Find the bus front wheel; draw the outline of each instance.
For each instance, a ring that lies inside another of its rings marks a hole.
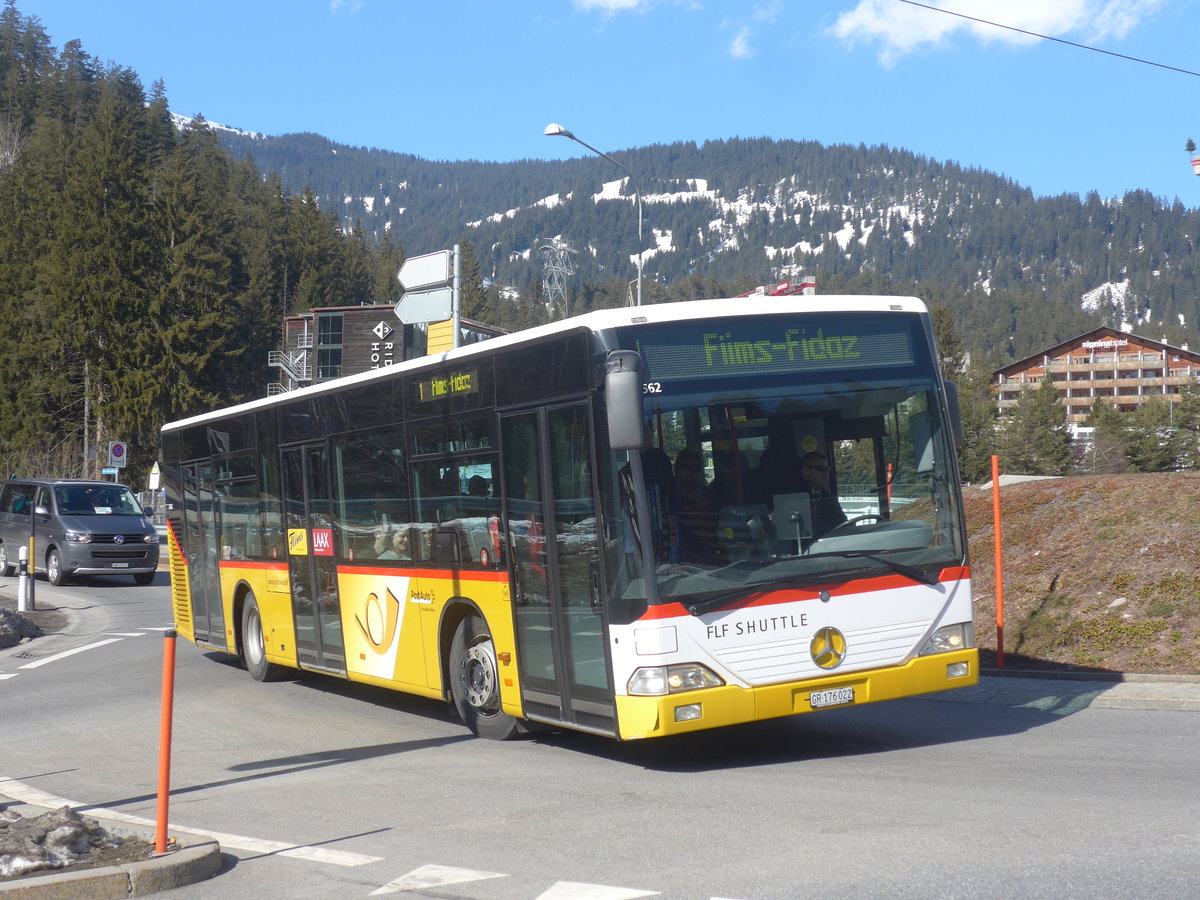
[[[283,667],[270,663],[266,660],[264,631],[261,614],[254,593],[248,593],[245,598],[242,614],[242,659],[247,670],[253,679],[260,682],[276,680],[285,672]]]
[[[469,614],[460,623],[452,640],[450,658],[450,685],[453,702],[460,717],[472,732],[480,737],[497,740],[507,740],[518,732],[518,720],[502,711],[499,690],[499,677],[494,644],[484,619],[475,614]]]

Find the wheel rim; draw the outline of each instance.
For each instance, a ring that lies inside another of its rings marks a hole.
[[[497,669],[493,644],[490,638],[483,638],[466,650],[461,669],[460,678],[465,697],[473,709],[488,714],[498,708]]]
[[[245,640],[245,651],[247,659],[252,665],[257,666],[264,657],[264,647],[261,620],[257,609],[251,609],[247,616]]]
[[[0,571],[4,571],[7,570],[9,566],[7,560],[7,552],[4,545],[0,544]]]
[[[54,582],[58,580],[60,576],[60,562],[57,552],[52,552],[49,556],[47,562],[47,575],[50,581]]]

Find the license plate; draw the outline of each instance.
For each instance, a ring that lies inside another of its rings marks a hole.
[[[112,568],[129,568],[129,563],[127,562],[112,562]]]
[[[810,695],[810,703],[812,708],[819,708],[854,703],[854,687],[848,686],[818,691],[813,691]]]

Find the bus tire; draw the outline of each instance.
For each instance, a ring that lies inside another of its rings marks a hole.
[[[266,660],[264,631],[261,614],[254,593],[248,592],[245,597],[242,613],[241,632],[241,655],[244,666],[254,680],[260,682],[266,682],[279,679],[285,672],[284,667],[270,663]]]
[[[460,717],[470,730],[479,737],[496,740],[506,740],[518,733],[519,721],[502,711],[499,690],[499,677],[494,644],[486,623],[478,614],[470,613],[459,623],[451,643],[449,680],[453,703]]]

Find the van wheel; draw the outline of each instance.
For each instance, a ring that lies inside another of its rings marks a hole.
[[[265,653],[265,638],[261,614],[254,593],[248,593],[245,598],[242,614],[241,646],[243,663],[253,679],[260,682],[277,680],[285,674],[285,668],[268,662]]]
[[[496,740],[507,740],[517,733],[519,724],[518,720],[502,711],[499,690],[499,676],[493,640],[484,620],[476,614],[470,614],[465,617],[456,630],[451,646],[449,679],[453,703],[462,720],[473,733],[480,737]]]
[[[153,583],[156,573],[152,572],[147,572],[145,573],[135,573],[134,577],[136,585],[143,586],[147,586]]]
[[[57,549],[51,549],[48,554],[46,560],[46,569],[47,579],[53,586],[60,586],[66,583],[68,578],[63,569],[59,552]]]
[[[4,544],[0,541],[0,576],[9,576],[13,574],[13,566],[9,561],[7,555],[7,550]]]

